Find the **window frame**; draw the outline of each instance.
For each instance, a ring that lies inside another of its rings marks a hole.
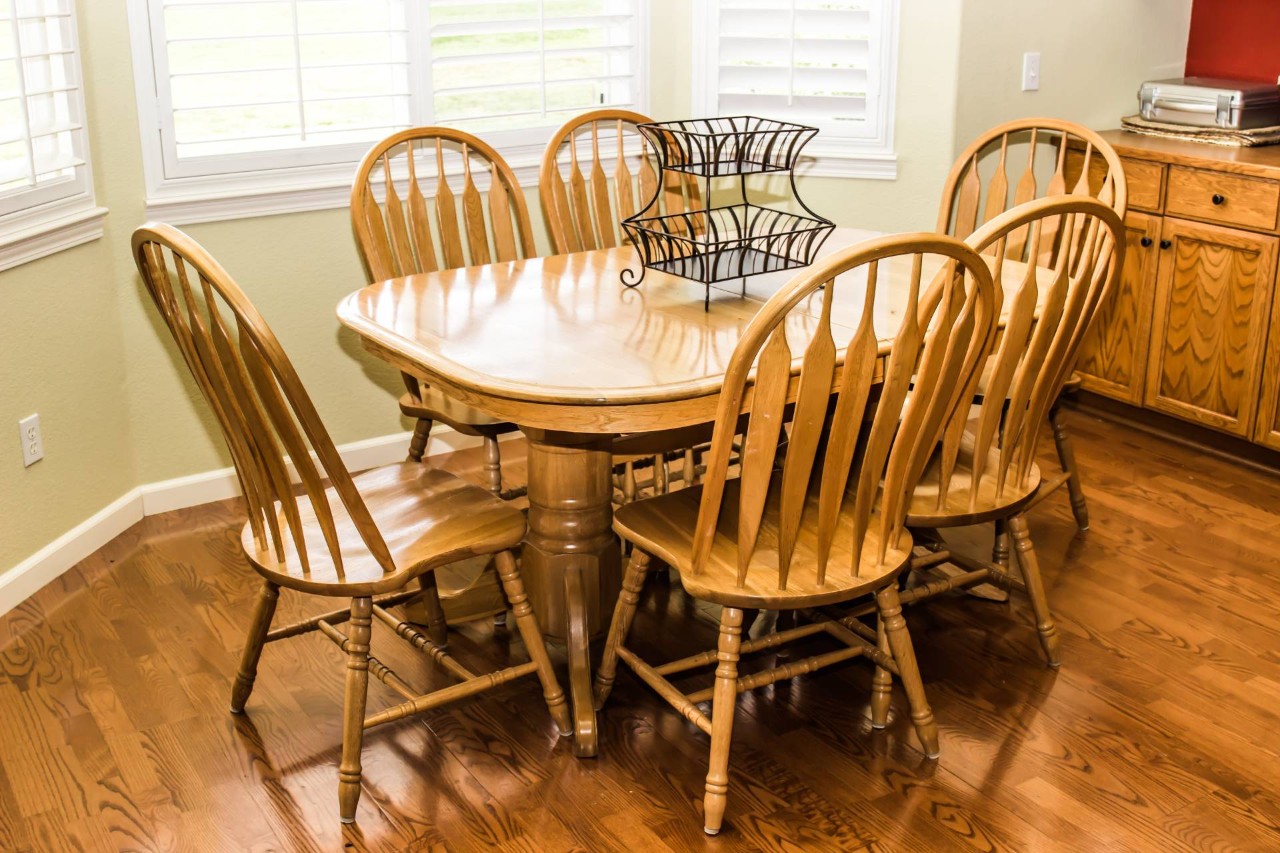
[[[164,14],[160,0],[128,0],[127,6],[141,141],[147,216],[180,225],[297,212],[340,208],[349,205],[351,182],[360,158],[378,140],[328,149],[348,156],[310,157],[337,162],[309,162],[302,156],[294,166],[270,165],[270,158],[290,154],[283,152],[262,155],[256,168],[230,169],[214,174],[177,174],[161,133],[168,131],[172,139],[172,113],[166,114],[160,99],[159,74],[165,69],[151,38],[156,15]],[[525,190],[536,186],[541,155],[555,127],[483,132],[480,136],[500,150]],[[649,0],[629,0],[635,4],[633,53],[635,110],[646,113],[649,108]],[[431,99],[431,69],[429,49],[410,47],[415,61],[410,65],[410,100],[418,116],[430,114],[425,102]],[[408,3],[406,22],[409,32],[429,39],[429,20],[421,0]],[[252,164],[253,156],[235,155],[239,159]]]
[[[79,17],[75,2],[67,0],[65,7],[68,18],[70,75],[75,89],[68,96],[81,124],[73,136],[73,153],[83,162],[76,176],[9,192],[4,198],[19,202],[13,210],[0,216],[0,272],[100,238],[104,232],[103,219],[108,210],[97,205],[93,177],[79,33]]]
[[[897,180],[897,155],[894,145],[894,126],[896,118],[896,83],[900,41],[900,0],[885,0],[888,7],[880,23],[880,42],[883,46],[878,69],[881,83],[875,105],[875,132],[865,137],[844,137],[821,131],[805,148],[797,174],[824,177],[841,177],[886,180]],[[698,0],[693,8],[692,69],[692,102],[696,113],[709,116],[718,114],[719,9],[721,0]],[[767,117],[787,121],[788,115],[781,113]]]

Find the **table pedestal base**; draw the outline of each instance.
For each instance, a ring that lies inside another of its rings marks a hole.
[[[529,429],[524,431],[528,439],[529,529],[523,550],[522,573],[529,596],[545,635],[568,645],[569,681],[575,728],[575,753],[582,757],[597,755],[597,734],[592,695],[589,638],[606,630],[621,586],[620,544],[612,529],[611,437]]]

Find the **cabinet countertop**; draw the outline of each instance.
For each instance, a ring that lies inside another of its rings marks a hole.
[[[1280,145],[1249,147],[1232,147],[1157,137],[1119,129],[1101,131],[1101,136],[1114,147],[1121,156],[1150,160],[1172,164],[1227,172],[1261,178],[1280,179]]]

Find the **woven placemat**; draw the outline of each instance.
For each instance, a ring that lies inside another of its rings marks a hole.
[[[1262,146],[1280,143],[1280,126],[1263,127],[1245,130],[1187,126],[1147,120],[1138,115],[1121,118],[1122,129],[1147,135],[1233,147],[1247,147]]]

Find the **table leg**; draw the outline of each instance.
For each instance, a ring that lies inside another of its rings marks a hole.
[[[528,429],[529,528],[523,552],[522,571],[531,601],[548,638],[568,644],[569,684],[575,720],[575,753],[583,757],[595,755],[597,734],[591,688],[589,638],[605,631],[621,585],[620,549],[612,528],[612,459],[609,436],[558,433]]]

